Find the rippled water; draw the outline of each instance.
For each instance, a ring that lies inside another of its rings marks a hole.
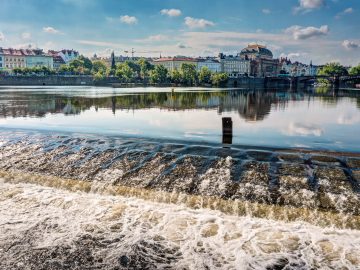
[[[356,93],[328,93],[234,90],[184,89],[173,92],[169,89],[52,88],[24,88],[0,89],[0,269],[54,269],[59,270],[110,269],[360,269],[360,151],[357,134],[359,127],[359,98]],[[232,116],[234,123],[234,145],[224,147],[221,143],[221,120],[222,116]]]
[[[0,128],[21,128],[42,130],[79,132],[162,139],[168,139],[222,143],[222,117],[232,117],[234,124],[233,144],[279,147],[290,147],[360,152],[357,134],[360,134],[360,93],[356,91],[348,92],[327,92],[305,91],[300,92],[260,90],[177,89],[155,88],[123,89],[78,87],[35,88],[17,88],[0,88]]]

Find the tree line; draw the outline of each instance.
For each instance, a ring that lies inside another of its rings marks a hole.
[[[154,65],[145,59],[140,59],[137,61],[126,61],[122,63],[118,63],[112,62],[110,67],[103,60],[97,60],[91,61],[88,57],[81,56],[71,61],[66,65],[61,65],[58,71],[55,71],[46,67],[24,68],[14,68],[13,73],[17,75],[29,75],[33,74],[50,75],[54,74],[67,75],[92,75],[95,81],[101,82],[102,81],[109,77],[115,77],[120,81],[124,83],[140,83],[163,84],[171,83],[179,85],[193,86],[198,85],[208,85],[221,86],[225,85],[228,80],[228,75],[225,73],[215,73],[210,71],[207,67],[203,67],[199,72],[194,64],[183,63],[180,68],[181,69],[170,71],[162,65]]]
[[[359,64],[356,66],[352,67],[349,69],[345,67],[339,63],[335,62],[331,62],[333,63],[328,63],[322,67],[318,70],[318,75],[325,76],[349,76],[347,75],[355,76],[360,75],[360,64]]]

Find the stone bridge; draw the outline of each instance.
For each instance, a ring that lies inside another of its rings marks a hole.
[[[319,79],[326,79],[330,81],[335,87],[339,87],[344,85],[347,82],[353,82],[360,81],[360,75],[352,76],[329,76],[318,75],[314,76],[308,76],[286,77],[279,77],[281,76],[273,77],[266,77],[264,83],[266,87],[272,87],[282,85],[287,85],[287,84],[291,86],[291,88],[296,88],[300,85],[306,86],[309,82],[313,82]]]

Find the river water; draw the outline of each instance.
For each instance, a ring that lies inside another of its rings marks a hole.
[[[0,269],[360,269],[360,149],[358,135],[360,131],[360,96],[357,92],[313,90],[299,92],[262,90],[181,89],[154,88],[122,89],[78,87],[59,87],[51,88],[16,87],[0,89]],[[231,117],[234,125],[233,145],[222,145],[221,117]]]

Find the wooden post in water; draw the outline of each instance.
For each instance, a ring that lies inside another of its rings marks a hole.
[[[223,144],[232,144],[233,132],[233,123],[231,117],[224,117],[222,118],[222,122],[223,140]]]

